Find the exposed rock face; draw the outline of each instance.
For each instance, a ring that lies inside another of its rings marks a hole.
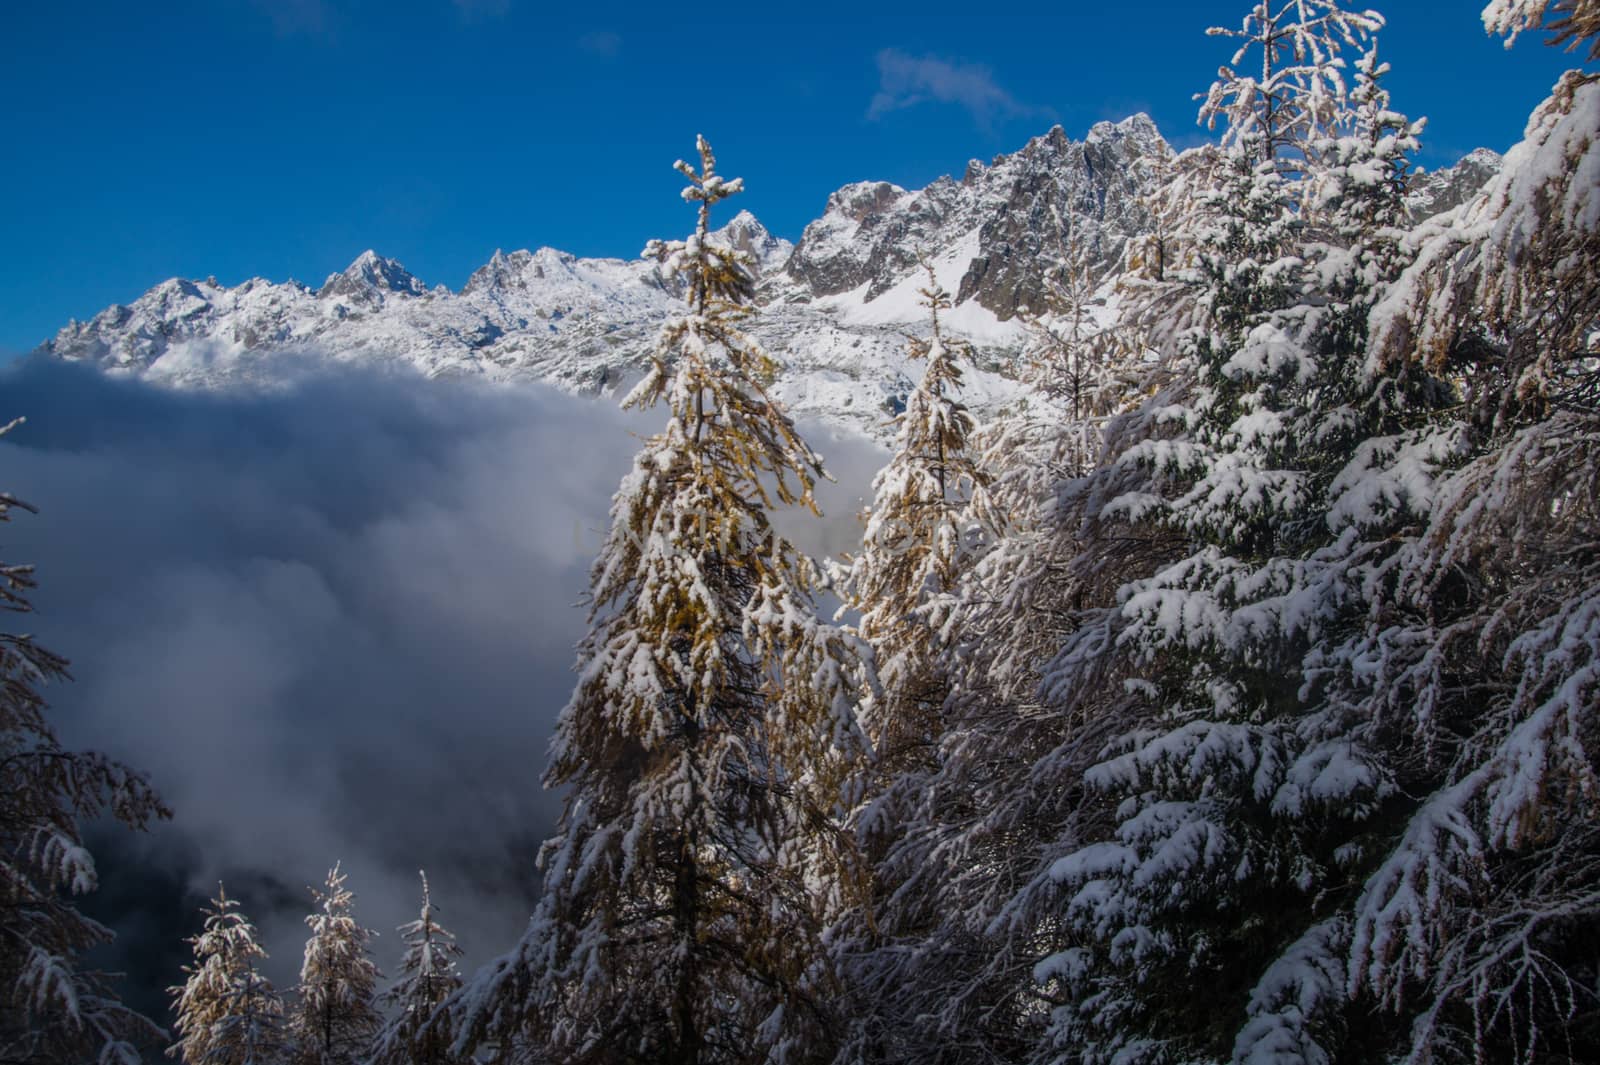
[[[1039,305],[1041,266],[1064,258],[1065,244],[1075,240],[1102,270],[1117,262],[1128,239],[1149,230],[1150,219],[1141,199],[1146,190],[1137,161],[1167,147],[1149,117],[1141,113],[1119,123],[1102,122],[1093,127],[1084,143],[1071,142],[1058,125],[1011,157],[999,157],[990,168],[970,166],[963,184],[984,196],[978,254],[961,282],[957,301],[973,298],[1005,320],[1015,315],[1019,306]]]
[[[317,294],[318,298],[343,297],[352,303],[372,307],[381,306],[389,295],[423,295],[425,287],[397,261],[379,256],[372,249],[364,252],[342,273],[330,275]]]
[[[1037,294],[1033,288],[1041,264],[1057,260],[1070,232],[1103,264],[1114,261],[1127,238],[1146,229],[1149,217],[1140,203],[1142,180],[1133,162],[1165,145],[1152,121],[1141,113],[1119,123],[1099,123],[1084,142],[1071,142],[1059,126],[1010,155],[999,156],[988,166],[973,160],[960,182],[945,177],[914,193],[885,182],[863,182],[844,187],[830,197],[822,217],[808,225],[789,264],[788,275],[813,296],[836,295],[865,286],[864,299],[875,299],[917,266],[919,254],[932,257],[976,233],[976,252],[960,282],[957,300],[975,299],[1004,321]]]
[[[892,283],[891,279],[915,266],[917,249],[939,242],[940,225],[952,205],[954,183],[945,178],[914,194],[886,182],[865,182],[848,185],[831,195],[822,217],[807,226],[788,266],[789,275],[813,295],[835,295],[866,285],[868,300]]]
[[[1465,202],[1483,188],[1491,178],[1498,174],[1503,164],[1503,159],[1499,154],[1488,149],[1479,148],[1468,154],[1452,167],[1416,175],[1413,179],[1406,198],[1413,217],[1420,220],[1453,208]]]
[[[793,243],[773,235],[750,212],[742,210],[728,223],[713,233],[725,244],[752,256],[758,280],[782,269],[791,257],[794,249]]]

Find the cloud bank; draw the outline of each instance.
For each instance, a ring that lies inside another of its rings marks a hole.
[[[166,391],[48,361],[30,361],[0,376],[0,418],[25,413],[29,422],[0,443],[5,488],[41,509],[9,524],[0,558],[35,563],[40,584],[30,625],[44,644],[71,658],[75,682],[50,690],[53,719],[67,744],[104,750],[150,773],[177,816],[144,838],[110,833],[100,843],[106,884],[93,910],[120,930],[134,998],[148,1007],[178,975],[198,903],[224,877],[264,930],[274,980],[289,987],[298,969],[309,886],[342,859],[364,922],[380,931],[375,956],[386,971],[398,960],[395,926],[415,914],[418,867],[426,867],[445,916],[477,964],[514,943],[538,888],[531,858],[559,814],[559,798],[540,789],[547,741],[570,687],[573,646],[585,627],[580,598],[614,487],[660,410],[626,418],[608,402],[579,400],[539,387],[511,388],[368,372],[313,376],[286,390],[233,395]],[[823,494],[828,522],[786,517],[785,528],[807,551],[836,553],[856,536],[853,513],[882,452],[861,440],[811,432],[812,441],[832,459],[841,482]]]

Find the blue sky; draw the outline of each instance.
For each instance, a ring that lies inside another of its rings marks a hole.
[[[866,5],[805,5],[806,17],[763,13],[760,5],[547,5],[525,0],[175,0],[154,4],[92,2],[12,5],[0,41],[0,85],[7,103],[0,121],[0,356],[32,348],[71,317],[85,318],[170,276],[215,277],[230,285],[254,276],[317,283],[368,247],[401,260],[426,283],[457,286],[497,248],[553,246],[585,255],[635,255],[648,237],[678,235],[691,223],[669,163],[690,153],[697,131],[710,137],[728,173],[747,178],[742,204],[792,240],[839,184],[872,177],[914,187],[1020,145],[1057,122],[1076,138],[1096,121],[1144,109],[1177,144],[1197,141],[1192,95],[1206,88],[1229,47],[1203,34],[1207,24],[1238,24],[1247,2],[1059,4],[1043,15],[988,4],[865,12]],[[1526,37],[1509,53],[1483,35],[1476,6],[1407,0],[1381,5],[1396,107],[1430,120],[1423,163],[1442,165],[1480,144],[1504,151],[1570,58]]]

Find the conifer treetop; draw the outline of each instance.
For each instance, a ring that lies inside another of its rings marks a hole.
[[[942,339],[939,311],[951,309],[952,304],[951,294],[940,283],[932,265],[923,257],[919,260],[928,277],[927,284],[918,287],[919,305],[929,308],[931,335],[936,343]],[[925,350],[920,351],[914,342],[911,353],[915,358],[926,354]]]
[[[873,478],[874,502],[866,513],[862,550],[841,573],[848,601],[863,613],[857,629],[876,646],[887,680],[900,669],[894,663],[909,644],[925,644],[925,624],[912,624],[911,617],[932,598],[950,591],[971,547],[974,532],[990,532],[1000,524],[984,492],[988,478],[967,452],[976,421],[957,395],[964,381],[959,359],[971,356],[970,344],[942,335],[938,312],[951,306],[950,296],[925,261],[929,282],[918,290],[931,320],[929,337],[907,334],[907,356],[925,364],[921,378],[898,416],[895,448],[887,465]]]
[[[311,933],[305,945],[295,1025],[302,1060],[327,1065],[354,1061],[365,1053],[381,1022],[374,1005],[374,989],[379,972],[369,956],[369,942],[376,933],[358,923],[352,914],[354,896],[345,885],[347,877],[336,862],[321,889],[310,888],[317,908],[304,919]]]
[[[282,1004],[270,982],[256,970],[256,963],[268,955],[256,940],[256,930],[219,882],[217,895],[203,911],[205,918],[202,932],[186,941],[193,947],[194,962],[181,970],[188,975],[184,984],[170,988],[180,1040],[166,1050],[169,1057],[179,1057],[188,1065],[246,1065],[281,1047]]]
[[[459,984],[456,959],[463,953],[454,935],[439,923],[426,873],[419,870],[422,887],[422,904],[417,918],[399,927],[398,931],[407,948],[402,967],[402,984],[415,980],[425,989],[423,997],[445,985],[450,989]],[[398,985],[386,995],[386,1001],[401,1001]],[[434,1001],[441,1001],[444,994],[438,994]]]
[[[1236,28],[1210,27],[1207,35],[1233,38],[1240,42],[1229,62],[1219,67],[1217,79],[1206,92],[1195,97],[1203,101],[1197,119],[1212,130],[1220,117],[1227,123],[1223,143],[1238,146],[1243,138],[1254,136],[1260,162],[1275,163],[1291,148],[1306,154],[1315,141],[1331,132],[1346,113],[1347,86],[1339,53],[1344,46],[1362,47],[1386,22],[1376,10],[1348,11],[1335,0],[1259,0]],[[1251,51],[1259,51],[1260,77],[1240,71]]]
[[[644,249],[643,257],[661,262],[663,278],[682,277],[688,284],[688,301],[693,314],[704,315],[714,308],[724,315],[736,314],[736,308],[749,303],[754,291],[753,255],[715,244],[710,239],[710,210],[713,205],[744,190],[743,178],[726,179],[715,172],[716,160],[710,145],[702,135],[697,137],[700,170],[680,159],[672,165],[689,183],[680,193],[686,202],[699,204],[695,233],[685,240],[650,240]]]
[[[439,1007],[463,984],[457,969],[457,960],[463,953],[452,934],[439,923],[425,872],[419,871],[422,884],[422,903],[418,917],[397,929],[406,948],[395,983],[379,1000],[393,1009],[392,1017],[374,1041],[373,1059],[381,1065],[442,1065],[459,1060],[450,1050],[455,1037],[449,1015]]]

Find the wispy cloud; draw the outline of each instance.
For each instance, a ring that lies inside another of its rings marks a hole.
[[[621,52],[623,41],[618,33],[607,30],[596,30],[581,35],[577,41],[578,48],[582,51],[595,56],[608,59],[617,57]]]
[[[1001,119],[1044,113],[1044,109],[1022,103],[996,83],[993,73],[985,66],[949,60],[929,55],[916,56],[895,48],[887,48],[878,53],[876,59],[880,75],[879,87],[867,111],[867,119],[877,120],[890,113],[928,102],[955,104],[963,107],[980,127],[989,130]]]

